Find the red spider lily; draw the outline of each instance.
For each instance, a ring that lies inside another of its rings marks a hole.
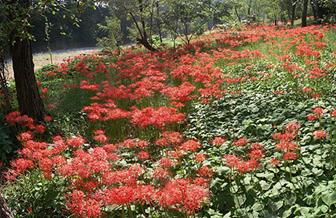
[[[122,141],[122,146],[129,148],[139,148],[143,149],[147,147],[149,144],[149,142],[144,140],[136,139],[126,139],[123,143]]]
[[[320,116],[324,113],[324,112],[323,108],[319,107],[316,107],[312,109],[312,112],[317,115]]]
[[[254,159],[251,159],[246,161],[234,155],[226,155],[224,156],[226,164],[227,165],[231,168],[236,169],[241,173],[247,173],[255,170],[259,167],[259,163]]]
[[[223,137],[218,136],[214,138],[211,142],[212,146],[213,145],[219,146],[226,142],[226,139]]]
[[[309,114],[308,116],[307,114],[307,120],[310,121],[318,120],[319,117],[317,115],[313,114]]]
[[[198,185],[196,185],[189,181],[184,179],[180,179],[178,180],[174,180],[167,183],[163,189],[158,192],[157,196],[159,205],[163,207],[170,207],[174,208],[174,207],[178,210],[184,211],[188,213],[193,213],[201,208],[203,202],[208,198],[209,194],[208,189]]]
[[[314,138],[317,139],[325,139],[327,136],[327,132],[324,130],[317,130],[313,132]]]
[[[289,142],[295,139],[296,135],[296,133],[293,134],[292,132],[287,132],[283,133],[276,133],[272,135],[273,139],[277,140],[281,142]]]
[[[189,152],[194,152],[198,150],[198,149],[202,147],[202,146],[198,141],[194,140],[189,140],[185,142],[178,148],[181,150],[186,152],[191,151]]]
[[[233,140],[233,145],[235,146],[239,146],[238,147],[247,145],[248,141],[249,140],[245,137],[242,137],[238,139],[234,141]]]
[[[297,153],[293,152],[287,152],[283,154],[283,159],[286,160],[296,160],[298,157]]]
[[[304,87],[303,90],[303,92],[308,93],[310,93],[314,90],[310,87]]]
[[[213,173],[213,171],[211,167],[207,166],[202,166],[202,167],[198,169],[197,173],[202,177],[208,178],[212,177]]]
[[[175,163],[169,158],[164,157],[160,159],[159,162],[160,166],[163,168],[169,168],[175,165]]]
[[[300,128],[300,124],[295,121],[291,122],[290,122],[286,124],[285,129],[286,132],[294,134],[298,134],[297,133]]]
[[[188,82],[185,82],[180,85],[181,86],[173,87],[167,87],[160,92],[167,96],[173,101],[179,102],[183,102],[190,101],[192,98],[191,93],[195,90],[195,86]]]
[[[44,117],[44,121],[47,122],[53,121],[51,120],[53,119],[52,116],[48,115],[47,115]]]
[[[185,115],[181,113],[179,113],[176,109],[172,108],[163,107],[157,108],[158,109],[148,107],[140,110],[138,109],[134,109],[131,116],[131,123],[135,125],[144,128],[148,126],[152,125],[156,127],[161,128],[165,127],[167,124],[178,123],[184,121],[185,117]]]
[[[153,172],[153,173],[152,177],[156,179],[165,179],[169,178],[170,173],[169,172],[167,169],[160,168],[156,168]]]
[[[72,147],[78,147],[82,146],[85,142],[85,141],[81,136],[77,136],[75,137],[74,137],[67,139],[66,143],[68,143],[66,144]]]
[[[274,165],[272,166],[276,166],[280,165],[280,160],[274,157],[269,161],[270,163],[270,164]]]
[[[292,142],[286,141],[279,141],[281,142],[277,144],[274,146],[278,149],[286,152],[287,151],[295,151],[298,147],[298,145]]]
[[[150,154],[149,153],[145,151],[142,151],[138,153],[137,156],[140,160],[146,160],[150,158]]]
[[[32,133],[31,131],[26,131],[28,132],[23,132],[19,134],[18,139],[22,142],[26,142],[32,139],[33,138]]]
[[[201,163],[201,162],[205,161],[205,160],[207,156],[207,155],[203,153],[199,153],[195,155],[195,159],[196,161]]]
[[[250,159],[258,160],[262,158],[264,155],[264,154],[263,150],[259,149],[251,149],[251,150],[248,155],[249,155]]]
[[[177,145],[181,143],[182,143],[183,139],[182,135],[180,133],[176,132],[163,132],[162,135],[162,137],[156,141],[156,144],[160,146],[164,146]]]

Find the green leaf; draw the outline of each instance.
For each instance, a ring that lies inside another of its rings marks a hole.
[[[264,205],[260,203],[255,203],[252,207],[253,211],[260,211],[264,209]]]
[[[329,206],[329,207],[334,204],[336,204],[336,192],[331,193],[333,194],[327,195],[323,195],[322,198],[323,202]]]
[[[260,185],[262,189],[263,191],[264,189],[264,191],[269,189],[271,186],[271,184],[266,182],[267,181],[262,180],[260,181]]]

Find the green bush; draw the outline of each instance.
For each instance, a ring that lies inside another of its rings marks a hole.
[[[65,205],[65,195],[64,195],[66,187],[67,187],[64,180],[60,178],[55,178],[51,180],[45,180],[39,171],[34,171],[22,176],[14,182],[8,183],[2,190],[4,198],[5,198],[9,206],[17,218],[18,217],[44,218],[55,217],[68,217]]]
[[[0,160],[1,162],[5,162],[9,159],[8,158],[12,156],[14,152],[18,149],[18,147],[15,142],[16,142],[15,136],[14,135],[10,129],[10,128],[6,123],[2,123],[1,121],[5,120],[4,119],[4,117],[0,112]]]

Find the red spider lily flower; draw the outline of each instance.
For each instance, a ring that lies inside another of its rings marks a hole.
[[[42,90],[42,94],[46,94],[48,92],[48,88],[42,88],[41,92]]]
[[[125,147],[130,148],[139,148],[143,149],[149,146],[150,143],[148,141],[137,139],[127,139],[121,144]]]
[[[97,142],[102,143],[106,143],[108,139],[107,136],[106,136],[103,134],[98,134],[100,135],[96,135],[92,138]]]
[[[97,201],[94,199],[86,199],[85,196],[84,192],[77,190],[76,190],[71,193],[69,197],[69,201],[67,202],[67,206],[70,210],[71,212],[80,217],[101,217],[101,203]]]
[[[35,128],[34,127],[34,120],[26,115],[21,115],[21,113],[16,111],[14,112],[12,112],[5,116],[5,118],[6,122],[12,125],[18,124],[19,125],[23,127],[27,127],[31,129]]]
[[[211,143],[212,145],[219,146],[226,142],[226,139],[224,137],[218,136],[214,138]]]
[[[199,177],[194,179],[194,184],[204,187],[208,187],[209,183],[209,182],[208,178]]]
[[[307,120],[310,121],[318,120],[318,116],[314,114],[310,114],[308,115],[307,116]]]
[[[106,196],[105,201],[107,204],[114,205],[124,205],[132,203],[136,200],[136,190],[132,187],[126,186],[123,186],[119,187],[113,188],[106,190]]]
[[[191,95],[194,90],[195,90],[195,86],[188,82],[185,82],[180,85],[181,86],[173,87],[168,87],[161,91],[161,93],[167,96],[173,101],[180,102],[184,102],[189,101],[192,99]]]
[[[160,159],[159,162],[160,166],[164,168],[169,168],[175,165],[173,161],[174,160],[172,160],[169,158],[164,157]]]
[[[82,146],[85,142],[85,140],[80,136],[75,136],[77,137],[70,138],[66,140],[66,142],[69,146],[77,148],[75,147],[79,147]]]
[[[94,131],[94,135],[101,135],[105,134],[105,131],[101,129],[96,130]]]
[[[293,152],[287,152],[283,154],[283,159],[286,160],[296,160],[298,157],[297,153]]]
[[[304,87],[303,90],[303,92],[308,93],[310,93],[314,90],[310,87]]]
[[[181,143],[182,143],[183,139],[182,135],[180,133],[176,132],[163,132],[162,135],[163,136],[154,143],[160,146],[164,146],[177,145]]]
[[[12,125],[15,125],[17,121],[18,117],[22,116],[21,115],[21,113],[17,111],[13,111],[15,112],[12,112],[6,115],[5,118],[6,122]]]
[[[196,161],[200,163],[204,161],[205,160],[207,155],[203,153],[199,153],[195,155],[195,157]]]
[[[263,150],[259,149],[253,149],[249,152],[248,156],[249,154],[250,159],[258,160],[262,158],[264,155],[264,154]]]
[[[46,129],[44,125],[36,125],[35,128],[35,132],[40,133],[40,134],[44,133]]]
[[[225,155],[224,157],[226,164],[227,165],[232,168],[236,167],[242,160],[238,157],[234,155]]]
[[[202,205],[202,203],[206,201],[209,197],[209,191],[203,187],[198,185],[192,185],[186,188],[183,205],[183,210],[187,212],[188,214],[192,214],[201,209]]]
[[[142,151],[138,153],[137,156],[140,160],[146,160],[150,158],[150,154],[149,153],[145,151]]]
[[[183,179],[179,179],[177,180],[173,180],[167,183],[164,188],[157,193],[158,204],[165,208],[173,207],[174,206],[183,211],[189,214],[193,213],[197,211],[201,208],[203,202],[207,200],[209,195],[209,191],[208,189],[198,185],[196,185],[187,180]]]
[[[286,133],[275,133],[272,135],[273,139],[283,142],[289,142],[295,139],[296,136],[297,135],[289,132],[284,132]]]
[[[298,122],[294,121],[287,123],[285,127],[285,131],[291,133],[296,134],[300,128],[300,124]]]
[[[311,94],[311,97],[315,99],[317,99],[321,97],[322,95],[319,93],[315,93]]]
[[[137,109],[133,110],[131,117],[131,120],[132,124],[139,126],[142,128],[148,127],[148,126],[152,125],[158,128],[162,128],[166,126],[165,125],[174,123],[178,123],[184,121],[185,117],[184,113],[179,113],[176,108],[161,107],[157,108],[157,109],[149,107],[141,110]]]
[[[236,166],[237,170],[241,173],[245,173],[253,171],[257,169],[259,165],[259,163],[254,159],[253,159],[246,161],[242,161]]]
[[[317,115],[320,116],[324,113],[324,109],[320,107],[316,107],[312,109],[312,112]]]
[[[170,173],[169,172],[167,169],[164,169],[160,167],[155,169],[154,170],[152,174],[152,177],[156,179],[164,179],[169,178]]]
[[[18,139],[22,142],[26,142],[30,140],[32,140],[33,136],[32,137],[32,132],[28,131],[27,132],[23,132],[19,134]]]
[[[156,193],[156,191],[154,187],[150,185],[140,185],[136,187],[136,200],[142,204],[150,204],[154,203],[154,197]]]
[[[27,170],[33,168],[34,166],[34,165],[33,161],[26,159],[22,158],[18,158],[18,159],[11,161],[10,166],[11,164],[11,169],[10,169],[4,173],[4,176],[7,180],[12,181],[14,180],[20,175]]]
[[[287,152],[288,151],[294,151],[298,148],[297,144],[296,144],[292,142],[287,141],[283,141],[275,145],[276,148],[283,151]]]
[[[212,177],[213,173],[213,171],[211,167],[207,166],[202,166],[202,167],[198,169],[197,173],[202,177],[208,178]]]
[[[274,157],[268,162],[274,166],[276,166],[280,165],[280,160]]]
[[[314,70],[309,71],[310,76],[309,77],[310,79],[314,79],[324,77],[327,75],[324,70],[317,68],[312,69]]]
[[[251,150],[262,150],[264,146],[260,143],[253,143],[251,146]]]
[[[314,138],[317,139],[325,139],[327,136],[327,132],[324,130],[317,130],[313,132]]]
[[[47,115],[44,117],[44,121],[47,122],[53,121],[51,120],[53,119],[52,116],[48,115]]]
[[[202,147],[201,146],[200,142],[196,140],[189,140],[185,142],[180,146],[179,145],[179,149],[186,152],[191,151],[189,152],[194,152],[198,150],[198,149]]]
[[[248,142],[247,138],[246,137],[242,137],[238,139],[233,142],[233,145],[236,146],[240,147],[241,146],[245,146]]]

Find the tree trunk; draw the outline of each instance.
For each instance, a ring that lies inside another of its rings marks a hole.
[[[311,0],[311,6],[313,13],[314,19],[315,21],[319,19],[319,17],[317,11],[316,2],[313,0]]]
[[[157,16],[156,20],[158,31],[160,42],[161,43],[163,43],[163,39],[161,26],[160,15],[160,8],[159,1],[157,1],[156,4],[156,16]]]
[[[45,110],[43,102],[38,89],[36,78],[34,72],[34,67],[32,53],[31,43],[30,39],[18,37],[18,32],[12,32],[12,42],[10,46],[12,58],[14,75],[17,94],[17,98],[19,106],[20,112],[33,118],[39,121],[43,121]],[[32,4],[30,0],[20,0],[18,2],[22,8],[28,7]],[[24,16],[20,19],[26,19]]]
[[[248,4],[248,15],[250,18],[251,14],[252,2],[252,1],[253,0],[250,0]]]
[[[3,218],[13,218],[13,214],[12,216],[11,212],[7,206],[6,202],[5,201],[1,195],[0,193],[0,217]]]
[[[129,12],[130,15],[136,27],[140,36],[140,37],[137,38],[137,41],[141,44],[147,49],[151,51],[157,51],[157,49],[152,46],[149,42],[148,37],[146,30],[145,19],[144,21],[143,14],[143,4],[142,0],[139,0],[139,12],[141,28],[140,25],[139,25],[135,16],[132,12]]]
[[[294,2],[296,3],[292,3],[291,12],[291,26],[294,26],[295,17],[296,9],[296,4],[298,3]]]
[[[147,39],[141,38],[137,38],[137,41],[147,49],[150,51],[153,51],[154,52],[158,50],[152,46],[148,41]]]
[[[241,18],[240,17],[236,6],[235,5],[234,10],[239,22],[241,22]]]
[[[308,4],[308,0],[304,0],[303,3],[302,18],[302,27],[306,27],[307,25],[307,18]]]

